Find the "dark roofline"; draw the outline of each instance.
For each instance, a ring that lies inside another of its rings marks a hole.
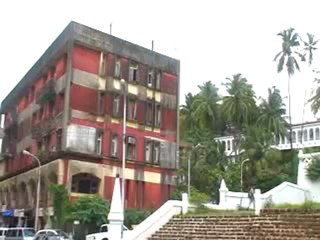
[[[165,69],[179,76],[180,61],[156,52],[141,46],[137,45],[95,29],[89,27],[73,21],[71,21],[62,32],[54,41],[19,82],[4,99],[1,104],[0,113],[5,113],[11,106],[15,105],[18,100],[17,96],[21,94],[25,88],[31,85],[41,76],[41,72],[65,50],[69,41],[89,46],[90,47],[118,54],[121,56],[130,58],[139,62],[153,66],[160,69]]]

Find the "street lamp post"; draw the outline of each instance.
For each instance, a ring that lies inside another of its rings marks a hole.
[[[127,106],[127,85],[125,80],[123,79],[122,78],[120,82],[121,84],[124,98],[123,109],[123,133],[122,138],[123,142],[122,153],[122,205],[123,213],[124,215],[125,203],[125,168],[126,150],[126,131],[127,115],[126,117],[127,111],[126,112]]]
[[[23,150],[23,154],[29,156],[30,156],[37,161],[38,165],[38,179],[36,199],[35,219],[35,227],[34,225],[35,230],[38,230],[38,226],[39,210],[40,191],[41,181],[41,163],[38,157],[37,157],[28,151],[27,150]]]
[[[199,142],[197,145],[192,147],[192,149],[189,154],[188,161],[188,197],[190,200],[191,192],[191,157],[194,150],[199,147],[202,146]]]
[[[251,159],[246,159],[242,161],[241,164],[241,169],[240,167],[241,174],[240,172],[241,176],[240,175],[241,180],[240,178],[241,184],[241,193],[243,189],[243,167],[244,163],[249,161]]]

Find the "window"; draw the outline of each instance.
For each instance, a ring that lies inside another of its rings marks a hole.
[[[117,59],[115,65],[114,77],[120,78],[121,68],[121,63],[120,59]]]
[[[100,57],[99,73],[100,76],[105,76],[106,70],[106,62],[105,56],[102,51]]]
[[[156,104],[155,107],[155,113],[154,122],[155,126],[160,127],[161,123],[161,108],[160,104]]]
[[[153,106],[152,102],[147,102],[146,113],[146,125],[152,126],[153,124]]]
[[[115,157],[119,156],[118,155],[118,136],[114,134],[113,134],[111,138],[110,154],[110,156]]]
[[[149,163],[158,164],[159,164],[160,160],[160,149],[161,143],[158,141],[153,140],[149,139],[146,139],[145,142],[145,162]]]
[[[129,99],[128,102],[128,110],[127,108],[128,114],[128,120],[136,120],[136,119],[137,103],[135,99]]]
[[[138,81],[138,67],[136,66],[132,67],[132,65],[129,70],[129,81]]]
[[[160,160],[160,142],[154,142],[154,146],[153,157],[153,163],[155,164],[159,164]]]
[[[156,89],[160,89],[161,74],[160,72],[157,72],[155,82],[155,87]]]
[[[62,129],[60,129],[56,131],[56,138],[57,138],[56,143],[57,147],[56,145],[57,150],[56,148],[57,152],[58,151],[62,149]]]
[[[133,137],[127,137],[127,159],[134,160],[136,159],[136,139]]]
[[[315,132],[315,136],[316,140],[320,140],[320,133],[319,128],[316,128]]]
[[[97,110],[97,114],[99,115],[103,115],[104,113],[105,108],[104,101],[104,92],[100,91],[98,93],[97,105],[98,103]]]
[[[119,112],[120,104],[120,95],[114,95],[113,100],[112,110],[113,116],[119,116],[120,110]]]
[[[101,131],[97,131],[96,144],[96,153],[100,155],[102,152],[102,145],[103,133]]]
[[[300,130],[298,130],[298,139],[299,143],[302,143],[302,131]]]
[[[153,70],[149,71],[148,76],[148,87],[153,87],[153,71],[151,71]]]
[[[29,102],[32,102],[34,98],[35,91],[35,87],[33,85],[30,90],[29,97]]]
[[[93,175],[85,173],[81,173],[77,174],[72,177],[72,181],[71,192],[83,193],[90,194],[94,194],[98,193],[99,183],[100,183],[100,179]]]
[[[49,103],[49,115],[52,116],[54,115],[54,108],[55,104],[54,100],[51,100]]]
[[[49,145],[50,141],[49,140],[49,136],[48,135],[43,137],[43,142],[42,149],[46,151],[49,149]]]
[[[308,141],[308,132],[305,128],[304,132],[303,136],[304,134],[304,141]]]
[[[38,118],[40,122],[44,117],[44,111],[42,107],[39,111],[39,117]]]
[[[227,144],[227,150],[230,151],[231,149],[230,139],[229,141],[228,139]]]
[[[295,143],[296,141],[296,133],[294,130],[292,133],[292,143]]]
[[[314,140],[314,134],[313,129],[309,129],[309,140]]]
[[[146,140],[145,145],[145,161],[149,163],[152,162],[152,145],[153,147],[152,141]]]

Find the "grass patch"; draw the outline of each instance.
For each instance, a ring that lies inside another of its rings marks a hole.
[[[320,209],[320,202],[308,201],[307,201],[302,204],[292,204],[288,203],[280,204],[270,204],[272,205],[268,208],[275,209],[302,209],[307,210]]]
[[[185,215],[190,216],[199,215],[208,216],[245,216],[254,215],[254,210],[246,210],[248,209],[242,210],[224,210],[212,209],[202,205],[203,206],[197,206],[194,210],[190,211]]]

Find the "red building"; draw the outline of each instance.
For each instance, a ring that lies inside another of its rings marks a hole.
[[[50,224],[50,217],[44,217],[52,215],[50,199],[48,195],[48,187],[50,183],[65,184],[72,199],[85,194],[98,194],[107,199],[111,199],[114,179],[117,173],[121,173],[122,145],[122,133],[124,94],[120,79],[125,79],[127,87],[127,105],[126,170],[125,207],[130,208],[158,208],[174,189],[177,162],[176,158],[179,79],[180,62],[174,59],[72,21],[46,51],[17,85],[2,102],[0,112],[5,115],[4,126],[4,136],[2,146],[2,160],[0,164],[0,198],[3,210],[9,215],[20,216],[32,225],[34,220],[34,210],[36,198],[37,164],[31,157],[21,154],[26,150],[38,156],[41,161],[41,178],[40,219],[42,226]],[[12,217],[11,222],[19,219]]]

